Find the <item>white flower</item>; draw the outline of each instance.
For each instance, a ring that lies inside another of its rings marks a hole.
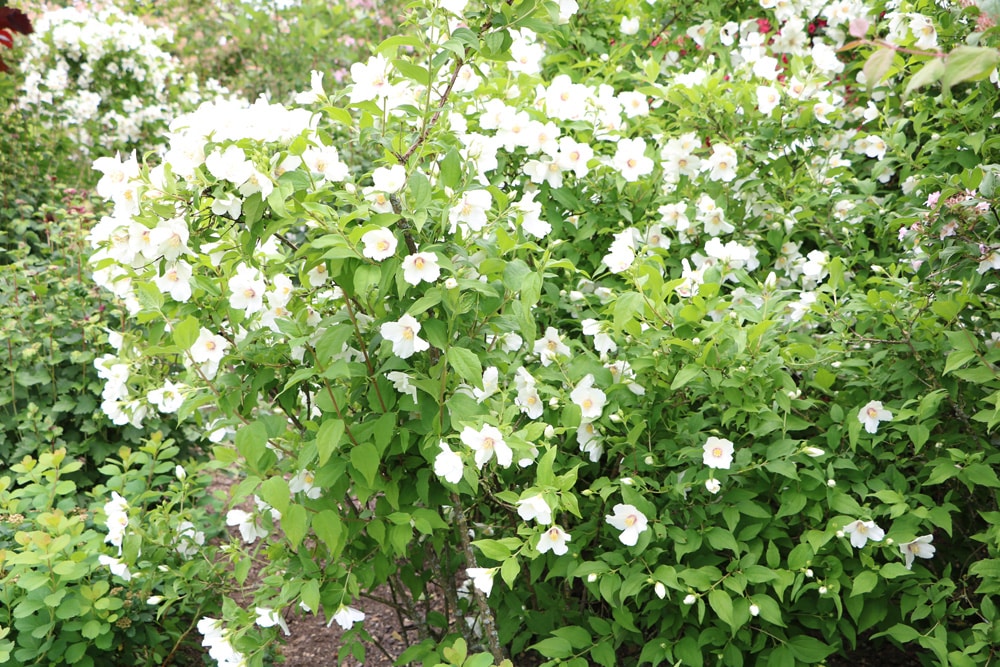
[[[749,613],[750,611],[751,616],[755,617],[759,615],[760,613],[760,609],[758,605],[754,603],[752,603],[749,608]]]
[[[417,399],[417,387],[410,383],[411,377],[406,373],[398,371],[392,371],[386,374],[386,378],[393,383],[393,386],[396,391],[410,396],[415,402]]]
[[[379,167],[373,171],[372,176],[375,190],[387,193],[393,193],[397,192],[405,185],[406,179],[406,169],[401,165],[394,165],[390,167]]]
[[[440,275],[440,268],[437,257],[434,253],[426,252],[419,252],[407,256],[402,263],[404,281],[411,285],[417,286],[421,281],[432,283],[437,280]]]
[[[619,172],[626,181],[633,182],[637,180],[642,176],[651,174],[654,164],[653,160],[645,156],[646,144],[643,138],[622,139],[618,142],[615,154],[612,159],[611,166]]]
[[[236,270],[236,274],[227,282],[231,294],[229,300],[230,306],[234,309],[243,309],[246,315],[262,311],[264,306],[263,302],[266,284],[259,271],[241,263]]]
[[[417,335],[421,329],[420,323],[409,314],[404,314],[398,321],[381,324],[380,331],[383,338],[391,342],[394,354],[403,359],[407,359],[415,353],[429,349],[429,343]]]
[[[127,565],[118,559],[104,554],[100,554],[98,560],[99,563],[108,567],[112,573],[126,581],[129,581],[132,577],[132,575],[127,566]]]
[[[437,476],[444,478],[448,483],[456,484],[460,482],[464,473],[464,465],[460,455],[451,450],[449,446],[443,441],[438,444],[441,450],[435,458],[434,465],[434,471]]]
[[[327,625],[328,627],[335,621],[345,630],[351,629],[354,624],[358,622],[362,622],[365,618],[365,613],[359,610],[349,606],[343,605],[334,614]]]
[[[858,414],[858,420],[863,424],[866,431],[872,434],[876,433],[880,422],[892,420],[892,413],[888,410],[883,408],[883,404],[879,401],[872,400],[863,407],[862,407]]]
[[[158,408],[161,413],[172,413],[177,411],[184,402],[184,398],[182,390],[186,388],[184,384],[176,384],[167,379],[162,387],[151,391],[147,395],[147,400]]]
[[[593,374],[588,374],[578,384],[571,393],[570,397],[573,402],[581,408],[581,413],[583,421],[587,422],[597,420],[601,415],[606,402],[606,394],[601,390],[593,387],[594,379]]]
[[[884,538],[885,534],[884,530],[876,525],[874,521],[866,521],[858,520],[849,524],[843,528],[845,534],[850,534],[850,540],[852,545],[857,548],[863,548],[868,540],[875,541],[880,541]]]
[[[536,547],[539,553],[546,553],[551,550],[556,555],[562,555],[568,552],[567,542],[571,541],[571,535],[556,525],[544,531],[540,537]]]
[[[188,352],[195,363],[208,363],[217,364],[221,361],[230,345],[228,341],[220,335],[214,334],[208,329],[201,327],[198,337]]]
[[[689,594],[683,599],[683,604],[688,605],[693,605],[697,601],[697,597],[693,594]]]
[[[311,86],[309,91],[300,92],[295,96],[294,100],[296,104],[310,105],[325,97],[325,93],[323,89],[323,84],[324,72],[315,70],[311,70]]]
[[[732,463],[732,459],[734,450],[734,444],[729,440],[711,436],[707,440],[703,447],[703,461],[706,466],[717,469],[729,469]]]
[[[497,568],[466,568],[466,575],[472,580],[474,587],[488,597],[491,593]]]
[[[449,220],[454,231],[460,223],[464,223],[473,231],[481,231],[488,221],[486,212],[492,207],[492,196],[489,191],[482,189],[468,191],[463,193],[458,203],[449,210]]]
[[[622,531],[618,538],[627,546],[634,546],[637,542],[638,536],[648,528],[648,521],[644,514],[634,506],[630,504],[616,504],[613,509],[614,515],[605,515],[606,522],[615,528]]]
[[[362,237],[361,240],[364,245],[362,255],[376,261],[382,261],[390,257],[395,253],[397,246],[397,240],[393,233],[388,228],[381,228],[366,232]]]
[[[736,176],[737,155],[733,149],[725,144],[713,144],[713,155],[709,158],[707,166],[710,172],[709,176],[711,180],[720,180],[726,182],[732,181]]]
[[[933,535],[924,535],[910,542],[898,545],[905,560],[905,565],[907,569],[912,569],[914,557],[918,557],[926,559],[932,558],[936,549],[931,543],[933,539]]]
[[[477,468],[481,469],[491,459],[495,452],[498,464],[505,468],[511,465],[513,457],[513,451],[504,441],[502,433],[495,427],[491,425],[484,425],[479,431],[467,426],[463,430],[460,436],[461,441],[475,452],[475,460]]]
[[[243,541],[249,544],[254,542],[259,538],[263,538],[267,536],[268,532],[256,519],[254,515],[243,510],[233,509],[228,512],[226,516],[226,524],[229,526],[237,526]]]
[[[570,349],[567,345],[563,343],[557,330],[552,327],[547,327],[544,336],[540,339],[536,340],[534,344],[533,352],[538,355],[543,366],[548,366],[554,361],[557,356],[570,356]]]
[[[349,168],[339,159],[339,153],[335,147],[329,146],[319,146],[306,149],[301,156],[303,161],[310,171],[321,176],[323,180],[334,182],[340,182],[346,179],[349,174]]]
[[[290,630],[284,619],[279,612],[270,608],[262,607],[255,607],[256,617],[256,624],[263,628],[268,628],[276,626],[280,627],[286,636],[290,634]]]
[[[721,489],[721,484],[719,480],[714,478],[706,480],[705,485],[706,489],[713,494],[717,494]]]
[[[620,32],[624,35],[630,36],[637,34],[640,24],[639,17],[622,17],[620,25]]]
[[[198,553],[200,547],[204,545],[205,539],[205,533],[197,530],[194,524],[189,521],[183,521],[177,525],[177,538],[175,542],[175,547],[178,553],[184,557],[190,559]]]
[[[289,482],[289,491],[293,494],[303,492],[307,498],[314,499],[319,498],[322,492],[321,488],[314,486],[315,478],[315,474],[311,471],[307,469],[303,469],[296,474]]]
[[[498,369],[494,365],[484,369],[482,381],[482,389],[473,388],[472,392],[478,403],[482,403],[487,398],[498,392]]]
[[[552,523],[552,510],[541,494],[535,495],[521,499],[516,503],[519,516],[525,521],[536,520],[539,524],[546,525]]]

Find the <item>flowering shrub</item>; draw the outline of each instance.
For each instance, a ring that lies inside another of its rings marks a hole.
[[[30,113],[51,128],[58,128],[69,136],[73,150],[101,154],[118,149],[126,150],[139,145],[151,147],[164,130],[167,120],[201,101],[227,92],[211,79],[201,84],[196,77],[183,71],[178,61],[162,47],[173,39],[170,29],[150,27],[110,3],[91,9],[75,6],[53,9],[36,18],[34,33],[22,59],[23,82],[18,101],[20,108]]]
[[[55,449],[5,468],[11,474],[0,477],[0,616],[0,658],[6,664],[86,665],[168,665],[196,648],[195,626],[199,618],[219,611],[225,563],[209,559],[202,546],[220,530],[205,513],[206,501],[196,502],[211,480],[209,475],[189,476],[172,461],[179,455],[176,447],[157,433],[135,451],[123,447],[105,467],[109,486],[96,489],[98,499],[91,508],[76,501],[77,487],[70,479],[82,463],[66,456],[66,449]],[[160,504],[163,494],[170,494],[170,502]]]
[[[214,78],[223,82],[227,88],[252,100],[263,94],[273,101],[286,101],[305,85],[311,69],[323,69],[329,83],[344,81],[353,62],[368,55],[384,36],[391,34],[396,18],[404,14],[401,3],[364,0],[332,3],[315,0],[235,0],[198,2],[161,0],[155,3],[132,2],[127,5],[130,11],[175,28],[174,50],[186,70],[196,73],[201,79]]]
[[[863,640],[914,643],[939,664],[987,664],[994,650],[998,573],[997,447],[989,434],[1000,420],[995,327],[996,213],[996,62],[975,7],[876,2],[761,2],[729,20],[719,7],[690,7],[666,20],[642,2],[623,17],[608,7],[579,14],[574,0],[542,4],[527,1],[428,5],[407,34],[387,39],[368,60],[351,65],[349,86],[337,94],[319,71],[294,105],[214,102],[172,121],[167,148],[153,167],[121,156],[100,161],[100,192],[116,205],[92,230],[94,276],[145,330],[121,332],[121,346],[102,361],[110,391],[102,408],[116,421],[134,421],[156,412],[194,421],[219,440],[215,458],[246,473],[225,521],[238,530],[237,577],[260,552],[268,554],[254,598],[198,625],[219,664],[261,664],[263,639],[277,637],[286,614],[320,613],[345,627],[343,654],[363,659],[364,615],[354,602],[384,583],[421,631],[399,662],[463,663],[468,645],[488,648],[475,664],[536,651],[551,664],[814,664]],[[120,366],[130,369],[130,399],[114,395]],[[921,58],[944,68],[913,85]],[[444,613],[419,610],[432,593],[444,602]],[[982,49],[947,52],[964,40],[978,40]],[[331,137],[352,136],[351,152]]]

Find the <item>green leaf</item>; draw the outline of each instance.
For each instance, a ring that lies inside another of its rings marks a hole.
[[[319,465],[322,466],[328,461],[331,455],[338,447],[341,439],[345,431],[345,425],[343,421],[338,419],[328,419],[321,424],[317,433],[316,440],[316,444],[319,460]]]
[[[720,619],[728,625],[735,631],[738,628],[734,625],[733,610],[733,604],[729,595],[724,591],[720,589],[714,589],[708,593],[708,601],[710,606]]]
[[[863,68],[868,88],[870,89],[876,86],[884,79],[892,64],[895,55],[895,51],[889,48],[881,47],[874,52],[867,60]]]
[[[972,81],[987,77],[990,73],[1000,62],[1000,52],[996,48],[964,46],[958,46],[945,58],[944,69],[941,79],[943,89],[947,91],[956,84],[966,81]]]
[[[786,645],[791,651],[795,658],[808,664],[813,665],[820,663],[828,656],[834,652],[834,648],[815,638],[804,634],[800,634],[789,639]]]
[[[850,597],[852,597],[873,591],[878,582],[878,576],[874,571],[866,570],[856,576],[853,582],[852,589]]]
[[[264,482],[261,486],[259,492],[261,498],[272,507],[277,510],[283,515],[286,513],[291,497],[288,482],[282,477],[271,477]]]
[[[480,359],[476,354],[467,348],[457,347],[450,347],[447,352],[447,358],[449,363],[463,380],[477,387],[482,381],[483,371]]]
[[[572,655],[573,651],[572,645],[565,639],[558,637],[550,637],[529,647],[537,651],[547,658],[556,659],[566,658]]]
[[[964,468],[960,473],[960,477],[964,477],[974,484],[980,486],[985,486],[991,488],[1000,488],[1000,479],[992,467],[981,463],[975,463]]]
[[[374,487],[375,479],[377,475],[380,462],[379,454],[376,446],[372,443],[362,443],[352,448],[350,456],[351,464],[360,472],[370,488]]]
[[[501,566],[500,573],[502,580],[506,583],[509,588],[513,588],[516,579],[520,571],[520,567],[516,557],[512,557],[504,560]]]
[[[308,528],[308,517],[307,512],[304,506],[300,504],[292,504],[286,511],[282,512],[281,522],[281,526],[293,549],[297,549],[305,536]]]
[[[701,367],[695,364],[690,364],[683,367],[675,376],[670,386],[670,390],[674,391],[684,386],[701,373]]]
[[[199,335],[201,326],[199,320],[193,316],[189,316],[179,323],[174,325],[172,333],[172,337],[176,345],[183,350],[187,350],[192,347]]]
[[[520,297],[523,304],[527,307],[531,307],[538,303],[541,294],[542,282],[542,278],[537,272],[532,272],[525,275],[520,286]]]
[[[318,539],[325,544],[330,551],[332,557],[336,557],[344,546],[341,540],[343,531],[341,518],[335,511],[328,509],[318,513],[313,517],[312,524],[313,529]]]
[[[461,159],[456,149],[452,148],[440,162],[440,181],[443,186],[454,189],[458,187],[462,174],[462,164]]]
[[[257,468],[261,459],[266,451],[267,437],[266,425],[260,421],[254,421],[239,428],[236,433],[235,442],[237,448],[241,455],[245,458],[252,469]]]
[[[479,549],[485,557],[498,562],[507,560],[511,555],[510,549],[503,543],[497,540],[489,539],[483,539],[472,542],[472,545]]]
[[[913,91],[936,82],[940,80],[945,71],[945,65],[941,58],[934,58],[929,61],[915,74],[911,78],[904,91],[903,96],[906,99]]]
[[[571,646],[576,649],[587,647],[592,644],[592,638],[590,632],[582,627],[573,625],[573,626],[562,627],[552,631],[552,635],[563,638],[570,642]]]

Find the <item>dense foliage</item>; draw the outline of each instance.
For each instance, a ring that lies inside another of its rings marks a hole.
[[[93,275],[126,316],[113,333],[116,349],[99,360],[105,414],[118,423],[176,417],[211,434],[215,463],[241,471],[226,518],[234,539],[221,548],[206,539],[181,554],[222,578],[214,563],[230,558],[233,582],[216,587],[226,599],[195,624],[212,659],[223,665],[262,664],[290,614],[321,614],[345,628],[342,654],[364,659],[364,616],[355,601],[388,584],[394,606],[419,629],[399,663],[487,665],[538,654],[551,665],[810,665],[862,643],[911,645],[925,664],[985,665],[996,659],[1000,552],[996,426],[1000,421],[1000,333],[995,326],[998,259],[997,14],[992,3],[774,0],[708,3],[447,2],[414,5],[405,30],[353,64],[343,86],[321,65],[290,103],[213,101],[173,120],[162,151],[145,161],[126,154],[97,160],[98,191],[114,208],[89,231]],[[169,449],[155,436],[141,450],[153,484],[129,484],[127,450],[95,497],[113,577],[151,583],[179,540],[222,527],[170,473]],[[157,584],[156,605],[191,605],[190,587],[204,571],[168,566],[170,584]],[[25,657],[54,646],[22,642]],[[234,594],[256,567],[253,591]],[[49,604],[22,586],[28,605]]]

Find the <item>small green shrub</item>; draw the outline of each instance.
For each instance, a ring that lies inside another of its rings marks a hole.
[[[192,632],[199,616],[219,610],[222,590],[218,584],[224,565],[213,550],[203,546],[219,533],[206,518],[206,489],[212,478],[192,468],[191,474],[176,475],[178,448],[157,433],[135,451],[123,447],[102,469],[109,477],[108,484],[125,495],[104,497],[107,488],[96,489],[92,500],[81,505],[72,477],[83,465],[61,449],[24,459],[8,468],[13,475],[0,477],[0,660],[1,664],[91,667],[178,664],[200,664],[198,644]],[[125,517],[115,540],[106,534],[108,522],[117,514]],[[174,501],[160,505],[160,497],[168,488]]]

